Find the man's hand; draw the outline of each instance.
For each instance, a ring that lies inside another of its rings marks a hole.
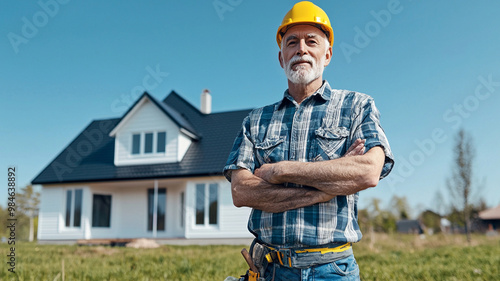
[[[364,153],[364,149],[365,149],[364,145],[366,142],[366,140],[365,139],[361,140],[362,139],[356,139],[356,140],[347,151],[345,155],[343,156],[346,157],[352,156],[363,155]]]
[[[278,178],[279,172],[282,165],[286,165],[286,162],[279,162],[277,163],[265,164],[260,167],[254,171],[254,175],[272,184],[281,184],[287,181],[283,179]],[[360,155],[363,155],[365,147],[364,146],[366,140],[357,139],[349,148],[346,153],[343,157],[348,157]]]
[[[269,183],[274,184],[279,184],[284,183],[277,179],[277,173],[278,175],[277,171],[275,171],[282,162],[278,162],[278,163],[265,164],[263,165],[259,168],[254,171],[254,175],[264,180]]]

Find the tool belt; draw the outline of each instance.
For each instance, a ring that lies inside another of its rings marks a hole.
[[[242,276],[239,280],[240,281],[265,281],[264,278],[259,277],[261,274],[258,267],[257,268],[255,264],[252,257],[244,247],[241,252],[243,256],[250,268],[247,270],[246,274]],[[251,249],[252,251],[253,246],[253,244]]]
[[[274,263],[285,267],[294,268],[308,268],[315,265],[331,263],[338,260],[345,258],[353,254],[352,249],[352,243],[346,243],[341,245],[335,244],[331,244],[315,248],[277,248],[261,243],[254,239],[250,249],[251,255],[243,248],[242,254],[250,267],[246,274],[237,279],[233,277],[227,277],[232,279],[225,279],[227,280],[250,281],[263,281],[264,274],[269,264]]]
[[[253,272],[250,268],[245,275],[241,276],[240,281],[257,281],[264,280],[264,278],[260,278],[260,273],[256,272]]]
[[[277,248],[256,242],[254,247],[252,252],[253,252],[254,261],[259,269],[267,266],[267,264],[274,263],[280,264],[282,266],[292,268],[308,268],[315,265],[330,263],[347,257],[353,254],[352,247],[352,243],[347,243],[340,245],[337,244],[327,245],[320,248]],[[255,250],[261,246],[264,250]],[[261,252],[259,257],[259,252]]]

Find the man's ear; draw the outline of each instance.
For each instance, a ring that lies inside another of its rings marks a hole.
[[[325,55],[325,63],[324,65],[325,67],[328,66],[331,61],[332,57],[332,47],[329,47]]]
[[[282,52],[280,51],[279,50],[279,54],[278,56],[279,62],[281,67],[284,68],[284,65],[282,56]]]

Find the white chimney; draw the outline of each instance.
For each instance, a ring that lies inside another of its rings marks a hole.
[[[211,98],[210,92],[208,89],[204,89],[202,92],[201,97],[201,109],[200,111],[204,114],[210,114],[211,112],[212,96]]]

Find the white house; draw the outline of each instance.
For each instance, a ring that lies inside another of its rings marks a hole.
[[[252,237],[245,226],[251,209],[234,207],[231,196],[230,185],[222,175],[222,169],[244,118],[250,110],[211,113],[211,97],[206,90],[202,95],[202,109],[198,110],[173,91],[162,101],[158,101],[147,93],[143,94],[121,118],[92,121],[31,183],[42,185],[38,227],[38,238],[39,242],[73,241],[85,239],[150,238],[160,239],[173,238],[246,238]]]

